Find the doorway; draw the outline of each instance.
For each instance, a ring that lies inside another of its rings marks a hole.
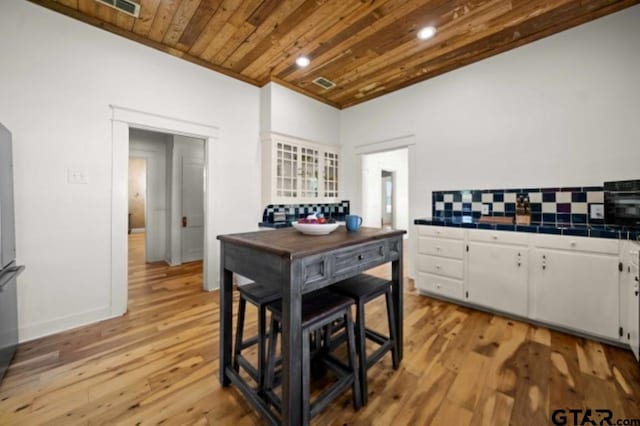
[[[150,263],[163,261],[173,267],[187,262],[202,261],[204,240],[204,141],[200,139],[151,131],[143,129],[131,128],[129,134],[129,234],[144,233],[144,262]],[[139,244],[143,239],[137,237],[135,241]]]
[[[112,113],[112,183],[111,282],[111,316],[123,315],[127,311],[128,291],[128,235],[127,231],[128,221],[128,193],[127,188],[128,178],[129,142],[130,131],[143,130],[198,139],[202,142],[204,154],[204,193],[203,208],[204,212],[203,229],[204,236],[202,268],[202,287],[206,292],[218,288],[219,249],[216,243],[217,228],[213,216],[221,213],[213,201],[213,196],[218,190],[218,186],[209,170],[217,157],[216,153],[219,129],[213,126],[161,115],[111,105]],[[147,214],[145,227],[147,231],[151,225],[150,201],[147,197],[146,210]],[[149,174],[150,164],[147,158],[147,174]],[[151,249],[154,244],[146,244]],[[151,183],[148,181],[147,193]]]
[[[409,160],[407,147],[399,149],[362,155],[362,208],[363,226],[398,229],[409,229]]]

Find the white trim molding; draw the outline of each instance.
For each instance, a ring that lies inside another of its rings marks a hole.
[[[409,196],[408,205],[409,225],[407,230],[408,242],[408,276],[411,278],[415,277],[415,262],[414,253],[417,252],[417,239],[412,236],[415,235],[415,227],[413,224],[413,218],[418,217],[419,213],[415,209],[417,197],[416,186],[416,143],[417,143],[415,134],[407,134],[387,139],[358,145],[353,148],[356,156],[361,158],[356,163],[358,168],[356,172],[358,181],[357,186],[359,189],[361,198],[360,203],[363,204],[363,200],[364,194],[362,176],[362,156],[365,155],[407,148],[408,150],[408,168]]]
[[[127,230],[128,226],[128,185],[129,131],[131,127],[164,133],[188,136],[205,140],[205,230],[203,264],[203,289],[209,291],[218,288],[219,250],[216,238],[217,233],[213,219],[215,210],[214,195],[217,191],[211,170],[216,154],[220,131],[219,127],[118,106],[110,105],[112,112],[112,195],[111,220],[112,225],[111,246],[111,303],[110,308],[111,316],[123,315],[127,310],[128,252]]]

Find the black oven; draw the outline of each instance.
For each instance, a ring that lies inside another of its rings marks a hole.
[[[610,224],[620,225],[637,228],[640,228],[640,180],[629,180],[625,181],[604,182],[604,189],[605,215],[605,223]]]

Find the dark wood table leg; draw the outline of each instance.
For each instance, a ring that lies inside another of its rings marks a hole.
[[[403,359],[403,285],[404,281],[403,270],[403,241],[401,237],[398,245],[399,259],[392,261],[392,295],[395,312],[397,333],[396,334],[398,341],[398,363]]]
[[[283,370],[282,384],[283,388],[282,401],[282,424],[294,426],[303,425],[301,409],[302,405],[302,370],[301,313],[302,297],[301,293],[302,283],[302,269],[300,261],[293,261],[290,265],[289,274],[284,274],[282,285],[282,351],[283,361],[282,366]]]
[[[227,386],[231,383],[226,373],[226,367],[231,366],[232,360],[232,271],[225,269],[224,244],[222,242],[220,253],[220,288],[219,292],[220,296],[220,352],[219,359],[220,365],[219,378],[221,386]]]

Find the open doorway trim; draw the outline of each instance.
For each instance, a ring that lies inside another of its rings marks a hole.
[[[416,139],[415,134],[408,134],[383,140],[358,145],[354,147],[354,152],[359,159],[356,163],[357,167],[356,174],[358,181],[357,186],[360,192],[360,206],[364,205],[363,158],[366,155],[402,149],[408,149],[408,170],[409,192],[408,210],[409,218],[409,229],[407,229],[407,234],[409,246],[409,260],[408,275],[411,279],[415,277],[414,267],[415,261],[413,254],[415,251],[416,238],[413,237],[412,217],[418,217],[417,207],[416,180],[417,173],[416,166]]]
[[[203,265],[203,288],[208,291],[217,288],[217,266],[218,252],[215,225],[210,216],[214,210],[213,201],[214,188],[211,170],[213,164],[214,152],[220,131],[218,127],[117,106],[111,104],[112,114],[112,192],[111,225],[111,315],[123,315],[127,311],[128,269],[127,234],[128,188],[129,128],[133,127],[158,132],[183,135],[205,140],[205,227]]]

